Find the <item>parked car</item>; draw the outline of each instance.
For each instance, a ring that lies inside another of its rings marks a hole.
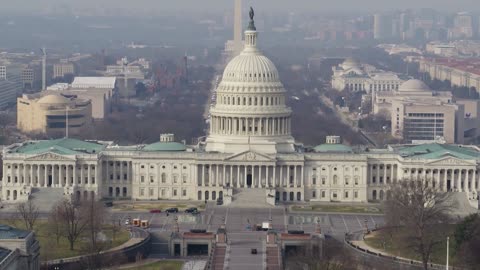
[[[178,208],[169,208],[164,211],[167,213],[178,213]]]
[[[218,200],[217,198],[216,204],[219,205],[223,205],[223,199],[219,198]]]
[[[187,209],[186,208],[185,213],[196,214],[198,213],[198,209],[196,207],[192,207]]]
[[[128,219],[125,220],[125,225],[128,226],[130,225],[130,220]]]
[[[161,213],[161,210],[159,209],[154,209],[150,210],[150,213]]]
[[[104,205],[106,207],[112,207],[113,206],[113,202],[105,202]]]
[[[257,255],[257,249],[251,249],[251,254],[255,255],[256,253]]]

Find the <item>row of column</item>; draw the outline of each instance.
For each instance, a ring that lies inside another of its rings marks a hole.
[[[397,170],[398,166],[395,164],[391,164],[380,163],[376,164],[370,164],[368,165],[369,171],[368,180],[368,184],[379,185],[383,185],[388,184],[394,181],[396,181],[397,177]],[[383,166],[383,169],[379,168]]]
[[[17,165],[10,165],[10,169],[5,172],[6,176],[6,185],[12,185],[19,184],[37,187],[67,187],[80,185],[85,186],[95,185],[97,177],[97,166],[89,164],[87,165],[60,165],[55,164],[51,165],[47,164],[43,165],[27,165],[19,164]]]
[[[210,128],[210,134],[235,135],[269,136],[274,135],[290,135],[291,125],[290,117],[257,118],[247,118],[227,117],[213,116]]]
[[[198,166],[198,186],[202,187],[209,186],[228,186],[236,188],[243,188],[250,187],[254,188],[277,187],[303,187],[304,183],[304,166],[298,165],[273,166],[269,165],[225,165],[203,164]]]
[[[429,181],[433,186],[441,188],[442,191],[454,191],[463,192],[478,191],[480,186],[479,179],[477,179],[477,173],[475,169],[432,169],[428,170],[415,168],[407,168],[404,174],[404,178],[409,179],[422,180]]]
[[[219,101],[223,101],[219,104],[227,105],[232,106],[230,105],[247,106],[281,106],[285,105],[284,96],[266,96],[244,97],[240,97],[226,96],[222,95],[218,100]]]
[[[131,179],[131,171],[132,167],[131,162],[117,161],[108,161],[103,163],[105,167],[105,173],[104,178],[108,181],[118,181],[122,180],[126,181]],[[125,173],[127,177],[125,178]]]

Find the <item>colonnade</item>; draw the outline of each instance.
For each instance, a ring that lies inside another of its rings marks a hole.
[[[71,164],[8,164],[4,173],[4,185],[26,185],[34,187],[60,187],[91,186],[95,185],[98,177],[96,164],[83,164],[79,165]]]
[[[227,164],[223,165],[209,164],[202,164],[198,166],[198,176],[197,183],[199,187],[213,187],[218,186],[238,188],[245,188],[250,187],[254,188],[297,187],[303,187],[304,171],[304,165],[285,165],[281,166],[277,165],[253,165]]]
[[[232,135],[240,135],[263,136],[290,135],[291,125],[291,121],[290,117],[273,117],[267,118],[263,117],[259,118],[237,117],[230,117],[214,116],[211,119],[210,130],[210,134]]]

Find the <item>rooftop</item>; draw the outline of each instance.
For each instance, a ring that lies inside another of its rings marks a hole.
[[[184,144],[176,142],[158,142],[146,146],[142,149],[145,151],[185,151],[187,148]]]
[[[75,77],[74,80],[71,85],[72,88],[107,88],[111,89],[115,88],[116,77]]]
[[[448,156],[452,156],[461,159],[480,159],[480,151],[470,147],[458,145],[444,144],[430,143],[432,144],[425,144],[413,146],[401,146],[398,148],[398,152],[401,156],[413,158],[418,159],[437,159]]]
[[[353,153],[353,151],[351,147],[341,144],[322,144],[315,147],[314,146],[314,150],[315,152],[324,153]]]
[[[91,154],[98,153],[102,151],[105,147],[104,145],[96,143],[83,141],[75,139],[67,138],[63,138],[61,139],[50,140],[40,141],[31,141],[27,142],[15,150],[16,153],[29,154],[38,154],[42,153],[51,152],[64,155],[72,155],[84,153]]]
[[[30,233],[30,231],[22,230],[12,227],[8,225],[0,224],[0,240],[7,239],[23,239],[29,235]]]

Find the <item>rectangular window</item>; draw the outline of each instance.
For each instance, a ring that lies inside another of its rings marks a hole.
[[[92,179],[92,184],[95,184],[95,177],[90,178]]]
[[[161,192],[161,196],[164,197],[165,197],[165,189],[162,189]]]
[[[144,177],[145,178],[142,174],[141,179],[141,183],[144,183],[144,179],[145,181]]]
[[[177,177],[178,179],[177,175],[174,175],[173,178],[173,182],[176,183],[177,183]]]
[[[154,189],[152,188],[150,189],[149,190],[149,196],[153,196],[154,194]]]
[[[316,192],[314,189],[312,192],[312,197],[315,198],[316,198]]]
[[[322,194],[322,198],[325,198],[325,194],[326,196],[325,191],[322,191],[321,194]]]
[[[182,192],[182,196],[185,197],[187,196],[187,192],[186,189],[183,189]]]
[[[183,175],[182,180],[184,184],[187,183],[187,176],[185,175]]]
[[[144,189],[142,189],[144,188],[140,189],[140,196],[144,196]]]
[[[316,185],[316,180],[315,176],[312,180],[312,184],[315,185]]]
[[[323,176],[322,181],[322,185],[325,185],[326,180]]]
[[[127,180],[127,174],[124,174],[124,180]]]
[[[175,189],[173,189],[173,196],[177,196],[177,190]]]
[[[358,191],[354,191],[354,198],[358,198]]]
[[[345,191],[345,198],[348,198],[349,196],[349,192],[347,191]]]
[[[150,183],[154,183],[154,176],[150,176]]]
[[[358,178],[354,178],[356,179],[353,181],[355,181],[355,185],[358,185],[358,181],[359,183]]]
[[[113,180],[114,176],[113,178],[113,174],[110,174],[110,180]]]
[[[376,177],[374,175],[372,178],[372,182],[375,183],[376,183]]]

